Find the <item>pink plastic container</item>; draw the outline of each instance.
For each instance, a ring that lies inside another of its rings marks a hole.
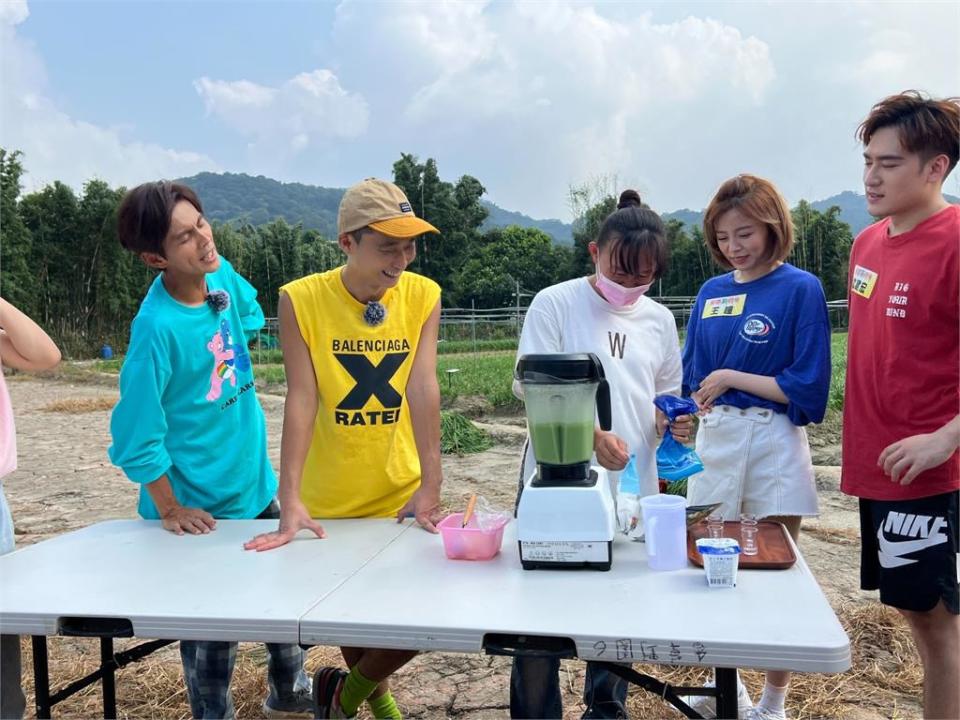
[[[490,531],[484,531],[476,525],[476,517],[471,518],[467,527],[461,528],[463,513],[454,513],[442,520],[437,526],[442,537],[445,552],[448,559],[463,560],[489,560],[497,555],[501,547],[505,522],[495,529]]]

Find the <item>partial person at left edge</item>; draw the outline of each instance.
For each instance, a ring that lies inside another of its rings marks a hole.
[[[3,367],[29,371],[42,371],[56,366],[61,359],[60,351],[44,330],[12,304],[0,297],[0,555],[13,552],[15,544],[13,520],[4,493],[2,479],[17,469],[16,437],[12,405],[3,374]],[[22,687],[20,637],[15,635],[0,635],[0,718],[22,718],[25,710],[25,698]]]

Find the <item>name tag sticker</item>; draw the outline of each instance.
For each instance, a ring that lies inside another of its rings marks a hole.
[[[878,277],[877,273],[859,265],[856,265],[854,271],[851,283],[851,290],[855,293],[867,299],[871,297]]]
[[[702,315],[702,319],[717,317],[731,317],[741,315],[743,311],[747,294],[741,294],[739,295],[712,298],[705,300]]]

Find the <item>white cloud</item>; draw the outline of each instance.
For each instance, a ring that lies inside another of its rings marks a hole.
[[[296,75],[278,87],[268,87],[245,80],[234,81],[214,80],[204,77],[194,82],[194,87],[204,102],[207,112],[242,134],[253,139],[254,144],[266,150],[284,146],[294,153],[300,152],[319,140],[335,138],[353,138],[364,134],[368,121],[368,107],[362,96],[345,91],[335,74],[324,68]]]
[[[377,64],[390,59],[404,69],[410,65],[415,70],[411,95],[404,111],[412,120],[435,119],[438,114],[479,113],[485,116],[522,114],[531,104],[576,107],[586,99],[600,100],[601,110],[633,112],[648,100],[689,101],[732,89],[756,105],[776,76],[767,45],[753,36],[744,38],[737,29],[714,20],[688,17],[676,23],[655,24],[647,13],[624,22],[601,17],[593,7],[565,2],[520,2],[507,6],[494,6],[482,14],[483,5],[471,3],[438,3],[431,1],[405,4],[401,17],[384,14],[371,5],[346,1],[341,7],[336,28],[345,47],[370,37],[369,44],[380,46]]]
[[[27,6],[26,0],[3,0],[0,4],[0,25],[14,26],[24,21],[29,15],[29,10]]]
[[[938,96],[958,94],[960,3],[922,2],[773,3],[769,2],[670,3],[605,0],[516,0],[512,2],[418,0],[390,3],[344,0],[334,9],[332,26],[317,28],[313,59],[267,83],[243,71],[232,77],[202,69],[174,79],[187,92],[194,86],[197,112],[208,112],[203,128],[190,113],[172,112],[170,98],[161,97],[148,109],[185,138],[205,136],[232,170],[331,186],[346,185],[365,175],[387,175],[401,151],[436,158],[445,179],[468,173],[480,178],[498,204],[539,216],[565,216],[567,186],[598,177],[617,177],[622,186],[636,186],[655,208],[703,207],[719,182],[737,172],[750,171],[771,177],[792,200],[822,198],[840,190],[859,188],[860,152],[852,133],[871,105],[884,96],[912,86]],[[207,156],[137,141],[136,127],[92,125],[72,116],[46,85],[44,62],[17,31],[29,14],[25,1],[0,0],[0,145],[24,148],[33,178],[79,183],[95,174],[117,183],[217,168]],[[264,76],[288,65],[295,51],[279,40],[264,50]],[[245,53],[242,38],[230,41],[216,52]],[[191,61],[210,68],[201,47]],[[137,3],[122,6],[130,18],[138,17]]]
[[[877,92],[890,92],[932,82],[938,84],[957,80],[957,48],[926,48],[927,52],[920,53],[916,50],[925,45],[923,31],[918,33],[908,26],[894,27],[877,26],[875,20],[864,34],[862,56],[840,66],[838,76],[841,80],[865,88],[877,88]],[[960,16],[954,22],[954,29],[960,32]],[[949,66],[953,55],[953,67]]]
[[[496,8],[485,1],[470,2],[423,0],[414,0],[398,4],[377,4],[359,0],[344,0],[337,6],[333,34],[341,48],[341,55],[361,64],[365,58],[373,59],[372,66],[379,66],[383,78],[386,74],[380,59],[386,54],[403,59],[401,66],[406,80],[416,82],[434,75],[437,71],[456,72],[481,60],[495,49],[496,35],[486,27],[485,10]],[[404,78],[393,75],[392,79],[403,82]]]
[[[655,22],[652,13],[620,13],[623,17],[608,15],[605,7],[561,0],[488,4],[425,1],[404,3],[402,12],[385,14],[380,6],[348,0],[339,7],[334,32],[338,48],[363,47],[375,49],[350,59],[354,86],[377,77],[378,67],[395,67],[395,80],[385,100],[370,86],[361,89],[372,102],[374,119],[390,110],[394,134],[417,140],[428,136],[428,151],[446,166],[451,160],[486,181],[491,162],[477,154],[498,158],[496,194],[503,202],[535,212],[560,205],[568,183],[611,173],[635,181],[649,176],[651,157],[664,162],[675,139],[666,128],[656,137],[649,133],[660,115],[704,118],[718,112],[760,112],[777,76],[770,47],[763,41],[719,20],[689,16],[670,22]]]
[[[124,139],[128,131],[96,125],[70,116],[48,97],[46,74],[43,61],[32,45],[17,35],[15,26],[27,19],[29,12],[25,1],[0,1],[0,66],[2,73],[0,92],[0,145],[9,150],[21,150],[27,173],[23,179],[26,191],[34,190],[57,179],[79,189],[86,180],[97,177],[116,185],[130,185],[161,177],[172,178],[220,168],[213,160],[200,153],[166,148],[154,143]]]

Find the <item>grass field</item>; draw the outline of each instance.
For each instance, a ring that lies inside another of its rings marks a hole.
[[[465,396],[479,396],[485,398],[491,407],[498,411],[510,412],[520,410],[520,403],[513,395],[511,387],[516,345],[510,340],[488,341],[484,352],[442,352],[438,358],[438,378],[443,399],[448,403]],[[832,375],[828,409],[836,411],[842,410],[844,381],[846,366],[847,333],[834,333],[832,337]],[[256,364],[255,374],[260,383],[270,386],[284,385],[285,377],[281,353],[278,349],[262,352],[262,362]],[[101,372],[118,373],[123,361],[121,357],[96,363],[94,367]],[[472,344],[467,341],[440,343],[440,349],[449,350]],[[257,354],[255,350],[253,356],[256,362]]]

